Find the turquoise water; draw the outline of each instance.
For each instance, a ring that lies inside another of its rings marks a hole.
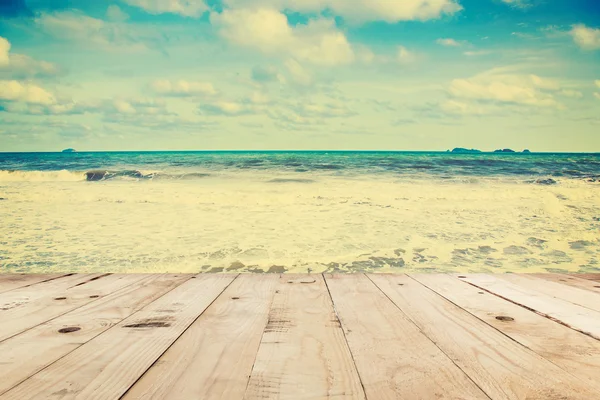
[[[266,171],[275,170],[301,173],[324,172],[340,175],[371,174],[418,175],[429,175],[437,177],[476,176],[548,177],[580,178],[597,179],[600,175],[600,154],[532,153],[494,153],[462,154],[431,152],[304,152],[283,151],[263,152],[216,152],[97,152],[75,153],[0,153],[0,171],[56,171],[65,170],[78,173],[83,173],[94,170],[107,171],[100,176],[92,175],[93,179],[135,178],[140,179],[163,179],[200,178],[212,173],[246,170]]]

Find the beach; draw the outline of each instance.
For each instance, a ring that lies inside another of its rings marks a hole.
[[[48,273],[53,272],[296,272],[599,272],[600,185],[593,174],[600,163],[598,155],[582,160],[575,157],[552,164],[553,156],[447,155],[307,154],[271,153],[154,155],[126,154],[106,156],[102,165],[74,153],[28,163],[28,170],[15,168],[15,161],[5,156],[0,165],[1,230],[0,269],[4,272]],[[113,172],[94,182],[84,172],[101,168]],[[431,169],[405,167],[409,165],[434,165]],[[394,160],[402,164],[402,169],[389,167]],[[506,173],[507,165],[523,173]]]

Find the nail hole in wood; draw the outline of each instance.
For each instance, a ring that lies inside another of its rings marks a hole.
[[[57,297],[55,298],[53,299],[55,300],[66,300],[66,297]]]
[[[457,277],[459,278],[466,278],[466,276],[461,276],[463,275],[459,276]]]
[[[402,283],[398,283],[399,286],[404,286],[404,284]]]
[[[594,288],[600,288],[600,286],[594,286]]]
[[[70,333],[78,331],[82,328],[79,327],[65,327],[67,328],[62,328],[57,331],[60,333]]]
[[[98,298],[101,296],[97,295],[93,295],[89,296],[89,298]]]
[[[495,318],[498,320],[507,322],[512,321],[514,321],[514,318],[506,316],[496,316]]]
[[[235,300],[241,299],[238,297],[233,297],[230,299]]]
[[[480,294],[486,294],[483,292],[477,292]]]

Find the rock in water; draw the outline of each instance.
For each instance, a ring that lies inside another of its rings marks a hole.
[[[535,181],[535,183],[543,185],[553,185],[557,184],[557,181],[551,178],[547,178],[549,179],[539,179]]]
[[[105,178],[105,177],[108,173],[108,171],[104,170],[94,170],[86,172],[86,180],[89,181],[99,181]]]
[[[481,153],[481,150],[475,149],[458,148],[454,148],[452,151],[452,153]]]
[[[76,150],[72,148],[68,148],[63,150],[62,149],[62,153],[72,153],[76,152]]]

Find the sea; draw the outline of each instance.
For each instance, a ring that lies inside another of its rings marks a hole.
[[[63,153],[0,153],[0,272],[212,272],[282,273],[425,272],[600,272],[600,154],[399,152],[274,151],[201,151],[197,152],[85,152]]]

